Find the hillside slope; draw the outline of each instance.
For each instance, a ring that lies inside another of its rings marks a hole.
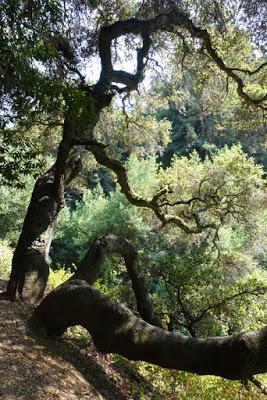
[[[189,374],[179,371],[166,370],[144,363],[134,363],[120,357],[100,354],[88,337],[84,340],[83,332],[80,339],[69,332],[62,338],[47,338],[36,335],[29,327],[27,322],[33,310],[31,306],[20,302],[12,302],[5,300],[1,294],[5,288],[5,281],[0,279],[0,400],[7,400],[161,400],[165,399],[176,400],[254,400],[267,399],[256,388],[250,385],[246,387],[236,380],[232,382],[219,378],[208,376],[200,377],[194,374]],[[265,375],[260,378],[267,383]]]
[[[105,356],[100,355],[91,343],[83,350],[69,337],[54,340],[36,337],[32,335],[27,326],[27,322],[32,310],[31,306],[18,302],[10,302],[1,298],[0,305],[0,400],[32,400],[53,399],[76,400],[80,399],[87,400],[91,399],[98,400],[102,399],[113,400],[126,400],[131,399],[123,378],[112,366]],[[4,282],[0,281],[0,290],[4,290]]]

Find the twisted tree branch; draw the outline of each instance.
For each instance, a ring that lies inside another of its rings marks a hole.
[[[146,289],[145,280],[138,271],[137,263],[138,255],[134,247],[128,240],[113,234],[107,234],[99,237],[93,242],[81,263],[77,271],[70,279],[71,280],[83,279],[90,285],[94,284],[98,277],[106,257],[107,257],[111,254],[116,253],[120,254],[124,259],[126,268],[131,281],[137,304],[137,309],[141,317],[146,321],[156,326],[163,328],[163,325],[161,321],[154,313],[152,303]]]
[[[80,325],[86,328],[91,335],[97,348],[104,353],[116,353],[122,355],[131,360],[140,360],[149,362],[163,367],[192,372],[203,375],[205,374],[221,376],[230,379],[247,379],[258,373],[267,372],[267,328],[225,337],[212,337],[204,339],[199,339],[182,336],[176,333],[166,331],[137,318],[131,311],[89,286],[85,281],[77,280],[71,280],[58,287],[48,295],[36,309],[31,321],[37,320],[41,322],[48,331],[57,335],[62,335],[68,326]]]
[[[152,198],[143,198],[133,191],[129,184],[127,173],[127,171],[121,162],[118,160],[111,158],[107,153],[104,145],[96,141],[93,142],[84,140],[83,144],[87,146],[85,147],[93,153],[97,162],[113,171],[116,175],[119,184],[123,193],[131,204],[140,207],[151,209],[165,227],[166,224],[173,223],[187,233],[199,233],[208,228],[216,228],[216,225],[212,223],[206,224],[201,222],[199,216],[194,213],[195,226],[191,226],[184,221],[181,217],[166,214],[162,209],[160,201],[160,197],[167,193],[169,189],[165,187],[157,192]],[[79,142],[75,141],[72,143],[76,144]]]
[[[243,80],[235,71],[237,71],[251,75],[255,74],[267,65],[266,61],[253,71],[228,67],[213,45],[209,32],[205,29],[197,27],[185,12],[176,8],[167,13],[161,14],[151,19],[143,20],[133,18],[125,21],[119,21],[111,25],[103,27],[100,32],[99,41],[99,51],[102,69],[97,85],[102,87],[109,88],[113,82],[123,84],[130,90],[136,90],[143,77],[143,71],[146,64],[143,60],[148,57],[151,44],[151,36],[154,32],[161,31],[171,32],[181,37],[181,33],[177,31],[177,27],[185,29],[192,37],[200,39],[209,56],[216,65],[230,78],[236,82],[238,95],[249,105],[253,105],[266,110],[267,106],[263,103],[267,100],[267,94],[258,98],[251,97],[245,90],[245,84]],[[137,50],[137,67],[135,75],[124,71],[117,71],[113,69],[111,54],[112,41],[118,37],[129,34],[141,35],[143,42],[143,47]]]

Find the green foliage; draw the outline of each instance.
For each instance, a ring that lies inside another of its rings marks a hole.
[[[110,172],[107,170],[103,168],[95,168],[90,171],[88,176],[86,177],[87,183],[88,188],[92,190],[96,188],[100,184],[102,188],[105,195],[109,195],[110,192],[115,190],[116,185]]]
[[[266,271],[262,270],[251,257],[244,253],[246,245],[241,246],[240,252],[232,254],[231,260],[229,259],[230,245],[221,256],[219,260],[207,251],[207,242],[200,246],[190,246],[186,248],[178,247],[153,254],[150,260],[150,267],[153,272],[153,276],[159,276],[155,298],[159,310],[169,316],[166,321],[167,323],[171,321],[174,329],[178,329],[184,333],[199,336],[208,336],[225,335],[244,330],[255,329],[258,325],[258,321],[263,321],[266,316],[266,308],[267,276]]]
[[[237,381],[231,381],[216,377],[210,376],[200,376],[181,371],[170,370],[157,367],[151,364],[140,362],[132,362],[115,355],[113,358],[113,364],[118,370],[126,371],[127,375],[133,377],[127,384],[131,392],[132,398],[146,400],[160,400],[164,398],[175,400],[234,400],[238,399],[243,400],[264,400],[265,396],[258,391],[252,384],[245,385]],[[264,382],[264,376],[259,378]]]
[[[58,22],[60,24],[62,8],[59,1],[30,2],[26,3],[19,0],[13,1],[6,0],[1,3],[0,26],[0,41],[2,58],[0,64],[1,72],[1,77],[3,80],[3,91],[1,91],[1,99],[3,103],[3,109],[9,111],[10,118],[18,116],[25,118],[29,111],[40,102],[44,106],[44,96],[45,88],[50,86],[48,82],[52,80],[47,76],[46,79],[38,69],[33,67],[34,61],[33,53],[37,53],[39,59],[42,52],[42,59],[48,59],[44,47],[41,50],[41,40],[53,30]],[[5,124],[9,117],[3,117],[3,124]]]
[[[217,187],[217,195],[222,199],[220,204],[209,204],[205,211],[205,220],[218,218],[220,207],[224,208],[227,196],[232,199],[232,194],[238,193],[237,204],[243,209],[243,226],[230,214],[219,229],[218,237],[214,243],[212,231],[204,232],[196,237],[188,237],[176,228],[171,226],[162,231],[155,230],[154,226],[158,223],[150,211],[131,206],[118,188],[107,196],[100,186],[84,192],[82,200],[77,202],[73,209],[65,208],[60,215],[52,247],[53,267],[59,270],[49,278],[53,287],[69,276],[59,266],[63,266],[73,272],[94,238],[103,233],[112,232],[130,238],[139,251],[139,268],[146,277],[157,311],[164,314],[163,318],[167,324],[172,322],[174,328],[186,334],[206,335],[223,334],[257,327],[265,317],[265,300],[261,294],[266,286],[266,274],[265,270],[266,251],[262,239],[265,222],[258,217],[257,208],[262,195],[262,169],[244,154],[240,147],[225,148],[215,154],[213,160],[207,159],[202,162],[196,153],[188,157],[175,157],[171,166],[165,170],[158,165],[155,157],[139,158],[133,154],[126,163],[131,187],[140,195],[150,197],[163,185],[169,184],[172,188],[172,193],[167,194],[169,200],[185,199],[198,193],[200,182],[204,181],[201,187],[201,196],[206,200]],[[0,209],[1,223],[1,238],[15,245],[29,199],[33,181],[27,177],[25,181],[25,188],[20,190],[6,186],[2,186],[2,200]],[[130,284],[123,261],[117,257],[111,257],[106,263],[97,286],[103,292],[114,297],[135,309],[135,303]],[[180,303],[176,300],[179,291]],[[190,313],[185,315],[183,307]],[[193,324],[189,332],[190,320]]]
[[[173,327],[185,334],[193,334],[198,336],[219,335],[257,327],[259,322],[265,318],[266,301],[263,295],[267,287],[267,277],[258,260],[265,257],[265,248],[252,250],[252,245],[258,237],[257,226],[260,221],[256,212],[262,193],[262,169],[243,153],[239,145],[230,149],[224,148],[215,154],[213,160],[207,159],[202,162],[195,152],[191,157],[176,157],[167,171],[159,167],[154,156],[142,160],[133,154],[127,161],[127,166],[130,186],[140,195],[150,197],[160,188],[163,182],[172,186],[172,193],[168,194],[173,202],[179,199],[185,199],[198,194],[200,182],[204,181],[201,187],[201,197],[208,199],[216,189],[216,196],[220,197],[221,203],[205,202],[205,218],[215,220],[224,208],[227,197],[233,202],[233,195],[237,193],[235,205],[242,206],[243,218],[243,225],[236,221],[236,215],[229,215],[220,228],[216,241],[212,230],[204,232],[196,237],[187,237],[175,227],[170,227],[164,231],[153,230],[153,225],[157,223],[151,212],[131,206],[118,189],[106,196],[100,186],[93,190],[85,190],[82,202],[77,203],[74,210],[65,209],[61,215],[57,226],[52,255],[55,264],[64,265],[73,269],[72,263],[77,264],[86,252],[91,241],[98,235],[111,232],[130,238],[139,250],[139,269],[146,277],[158,313],[162,314],[166,323],[172,323]],[[135,303],[123,261],[117,257],[112,257],[106,262],[97,285],[100,290],[135,308]],[[250,217],[250,226],[245,222]]]
[[[51,289],[54,289],[61,284],[70,278],[72,274],[70,272],[63,269],[59,269],[55,271],[51,270],[49,276],[48,284]]]
[[[177,41],[160,34],[153,37],[155,58],[160,57],[158,50],[171,40],[171,55],[160,80],[155,79],[152,90],[143,96],[124,97],[123,112],[115,102],[108,111],[103,112],[94,133],[96,138],[108,144],[108,150],[126,163],[130,185],[137,194],[150,198],[160,189],[167,187],[167,193],[159,199],[164,212],[184,219],[190,228],[200,223],[210,227],[192,238],[170,225],[158,231],[159,222],[151,211],[132,207],[111,178],[102,170],[76,203],[61,213],[52,247],[53,267],[59,269],[50,274],[49,283],[52,289],[68,278],[87,250],[89,245],[97,235],[113,232],[131,240],[139,250],[139,269],[146,277],[156,310],[171,328],[187,335],[205,336],[227,334],[260,327],[266,320],[266,292],[267,282],[266,259],[266,215],[258,211],[264,202],[263,170],[242,150],[262,161],[267,159],[264,138],[266,123],[264,116],[245,106],[236,93],[236,85],[206,57],[199,44],[182,31]],[[35,120],[53,126],[61,122],[66,109],[77,135],[83,134],[95,117],[95,104],[87,87],[79,81],[76,68],[82,70],[96,53],[98,26],[138,15],[149,17],[168,8],[170,2],[94,0],[40,1],[3,0],[0,11],[0,40],[1,54],[0,69],[1,103],[0,124],[4,129],[0,143],[1,192],[0,219],[0,276],[7,277],[11,262],[12,250],[18,237],[33,184],[32,178],[40,174],[44,166],[44,160],[40,155],[45,148],[39,134],[24,135],[6,127],[9,122],[20,121],[20,126],[31,126]],[[239,74],[244,80],[246,93],[257,99],[266,93],[266,69],[261,69],[256,75],[243,72],[239,68],[257,68],[264,60],[261,53],[255,50],[245,26],[233,25],[234,2],[189,1],[183,2],[200,27],[208,27],[214,46],[227,65],[239,69]],[[138,362],[135,368],[149,383],[153,399],[170,398],[206,400],[260,398],[253,390],[248,391],[238,383],[228,383],[216,378],[201,378],[181,372],[168,371]],[[107,260],[96,287],[137,311],[123,261],[115,255]],[[115,57],[119,62],[136,50],[136,42],[126,34],[121,55],[119,42]],[[146,400],[146,388],[132,387],[132,395]],[[243,8],[251,18],[256,1]],[[50,150],[54,156],[55,138]],[[73,333],[81,336],[79,327]],[[154,60],[147,59],[148,67]]]
[[[128,160],[126,164],[128,172],[128,177],[129,183],[131,188],[139,194],[144,197],[150,197],[159,188],[160,182],[158,174],[159,168],[155,156],[151,156],[144,159],[143,158],[139,158],[135,155],[131,155]]]
[[[8,130],[0,132],[0,160],[1,180],[1,184],[12,186],[19,188],[24,188],[29,175],[30,176],[36,177],[40,175],[45,165],[45,159],[41,153],[42,149],[41,143],[36,142],[36,138],[32,136],[26,136],[21,137],[16,131]]]
[[[167,208],[172,215],[184,215],[189,221],[194,219],[196,214],[207,224],[214,224],[217,228],[230,218],[244,221],[252,218],[261,203],[263,194],[262,189],[264,184],[262,167],[255,165],[254,161],[243,152],[240,146],[234,146],[231,148],[226,147],[214,154],[211,160],[208,156],[202,163],[199,156],[195,151],[188,157],[174,157],[170,167],[165,170],[160,170],[159,173],[161,187],[168,186],[170,192],[167,197],[167,207],[169,203],[171,205]]]
[[[98,186],[94,191],[88,190],[84,193],[82,202],[77,204],[75,209],[72,213],[67,209],[61,213],[56,231],[52,254],[56,263],[68,265],[75,264],[81,259],[87,250],[90,242],[98,235],[111,232],[127,237],[134,234],[138,230],[142,230],[142,222],[137,209],[130,205],[124,195],[120,193],[119,189],[110,193],[109,197],[105,197],[102,188]]]
[[[188,155],[193,149],[197,150],[202,159],[207,155],[212,155],[213,151],[226,145],[230,145],[241,142],[247,153],[261,161],[266,157],[266,149],[264,143],[264,136],[266,128],[266,121],[263,114],[245,106],[236,92],[236,86],[230,79],[226,79],[224,73],[197,51],[188,38],[186,51],[180,39],[172,58],[165,66],[166,74],[153,81],[153,88],[146,97],[146,101],[150,104],[150,112],[160,120],[164,118],[171,122],[172,127],[170,141],[161,158],[164,165],[169,165],[171,159],[174,154],[181,155]],[[258,58],[253,58],[253,46],[246,32],[231,25],[227,25],[226,31],[223,35],[219,35],[214,28],[209,27],[214,44],[227,65],[236,66],[246,69],[254,69],[265,61],[260,54]],[[245,80],[252,97],[259,95],[264,92],[266,85],[266,70],[262,69],[259,74],[249,77],[244,74],[240,74]],[[182,63],[183,69],[177,68],[177,63]]]
[[[109,109],[104,111],[101,116],[96,131],[96,137],[102,141],[108,141],[109,146],[117,156],[125,159],[125,155],[134,154],[141,156],[158,153],[161,154],[169,141],[171,125],[169,121],[163,117],[160,120],[147,112],[147,106],[146,102],[139,98],[133,97],[134,105],[129,105],[124,112],[113,105]],[[106,133],[108,131],[108,138]]]
[[[0,238],[0,278],[3,279],[7,279],[10,273],[11,269],[12,259],[13,255],[13,251],[9,244],[10,243],[6,240],[1,240]]]
[[[0,217],[0,239],[5,239],[9,241],[14,246],[18,238],[30,199],[34,183],[33,177],[25,176],[23,177],[23,181],[20,179],[20,187],[23,183],[24,188],[18,189],[14,187],[7,186],[2,183],[1,175],[0,174],[1,190]]]

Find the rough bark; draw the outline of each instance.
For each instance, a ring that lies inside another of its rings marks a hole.
[[[61,142],[60,142],[56,161],[53,167],[37,180],[32,195],[19,239],[13,256],[11,273],[7,289],[7,296],[10,300],[14,300],[17,295],[24,301],[34,304],[41,300],[45,289],[49,273],[49,251],[52,238],[53,228],[59,213],[64,206],[64,194],[65,184],[69,183],[78,173],[81,168],[81,162],[79,157],[77,158],[73,149],[74,143],[74,139],[86,133],[87,137],[91,139],[93,130],[98,120],[102,109],[110,104],[113,95],[106,95],[100,92],[98,88],[89,89],[85,84],[79,89],[84,92],[84,104],[74,101],[66,104],[66,108]],[[90,107],[89,113],[87,107]]]
[[[202,375],[207,374],[220,376],[230,379],[246,379],[257,373],[267,372],[267,327],[257,331],[253,331],[225,337],[211,337],[204,339],[200,339],[182,336],[177,333],[169,332],[151,325],[135,316],[130,310],[100,293],[82,280],[73,279],[63,284],[50,293],[35,310],[32,321],[37,321],[44,325],[48,332],[61,336],[69,326],[80,325],[87,329],[91,335],[97,348],[104,353],[117,353],[131,360],[141,360],[156,364],[162,367],[187,371]]]
[[[16,251],[14,255],[13,266],[7,293],[10,299],[14,299],[18,289],[21,298],[34,300],[41,297],[48,272],[48,251],[51,240],[51,233],[53,229],[53,224],[64,202],[64,186],[67,164],[67,158],[75,140],[83,138],[93,140],[93,131],[102,109],[110,104],[113,94],[109,91],[114,90],[120,93],[124,92],[128,93],[133,90],[137,90],[139,84],[143,79],[143,74],[151,44],[151,35],[155,32],[162,30],[176,34],[177,27],[183,28],[194,37],[200,39],[209,55],[217,66],[236,82],[238,94],[249,104],[263,107],[266,96],[255,99],[251,98],[245,91],[245,86],[243,81],[234,69],[228,68],[213,46],[208,31],[197,27],[184,11],[177,9],[173,9],[168,12],[147,20],[131,19],[117,22],[108,26],[101,27],[99,38],[99,53],[101,61],[101,73],[98,82],[93,86],[85,85],[83,77],[77,89],[83,92],[84,103],[78,104],[81,99],[75,104],[75,97],[66,99],[66,109],[62,140],[59,147],[58,154],[54,169],[49,170],[44,176],[37,181]],[[173,222],[186,231],[192,233],[201,231],[203,227],[197,216],[195,217],[196,228],[192,229],[181,219],[163,215],[158,206],[158,194],[149,202],[134,195],[128,187],[127,177],[119,165],[99,151],[99,147],[93,146],[92,150],[98,161],[114,170],[127,197],[133,204],[145,206],[151,208],[164,223]],[[111,54],[112,41],[126,34],[140,35],[142,39],[142,47],[137,49],[137,66],[135,75],[124,71],[114,69]],[[36,287],[35,282],[40,282],[40,289]],[[113,83],[125,85],[122,87],[117,86]],[[28,286],[29,292],[26,288],[26,281]]]
[[[7,290],[7,295],[9,299],[14,300],[18,294],[21,300],[27,301],[31,303],[35,303],[41,300],[48,279],[50,262],[49,253],[52,237],[54,225],[58,214],[64,205],[63,200],[54,189],[55,165],[41,177],[37,181],[35,185],[19,239],[14,254],[12,262],[12,269]],[[64,176],[64,182],[70,182],[77,174],[80,170],[81,166],[81,161],[78,153],[73,152],[67,159]]]
[[[144,277],[139,273],[137,263],[138,259],[138,255],[134,246],[127,240],[113,234],[106,234],[95,239],[82,261],[78,270],[69,280],[80,279],[85,280],[91,287],[97,279],[101,271],[105,258],[114,253],[120,254],[124,259],[126,268],[131,281],[137,304],[137,309],[141,317],[146,321],[152,324],[163,328],[164,326],[159,318],[155,314],[153,311],[152,303],[149,297],[146,286]]]
[[[72,279],[49,294],[37,308],[34,314],[34,318],[41,320],[50,332],[61,335],[67,327],[78,324],[84,326],[91,334],[99,351],[118,353],[130,359],[148,361],[164,367],[184,370],[201,374],[213,374],[232,379],[242,379],[249,378],[254,374],[267,371],[267,328],[258,331],[220,338],[199,339],[184,337],[175,333],[167,332],[135,317],[129,310],[96,291],[86,281],[79,279]],[[248,104],[266,109],[267,95],[257,98],[250,97],[245,90],[245,84],[234,68],[229,68],[217,53],[207,30],[195,26],[186,13],[176,8],[171,11],[143,21],[135,19],[120,21],[102,28],[99,37],[99,51],[101,62],[101,73],[98,83],[93,87],[83,86],[94,102],[95,114],[88,123],[88,130],[83,129],[83,139],[93,140],[92,132],[102,108],[109,105],[113,95],[108,92],[112,89],[120,93],[136,90],[143,77],[143,72],[150,47],[150,35],[161,30],[177,34],[177,27],[185,29],[193,37],[201,40],[209,56],[220,69],[236,83],[239,96]],[[55,169],[50,170],[37,182],[32,198],[15,255],[8,290],[9,298],[14,298],[18,289],[22,298],[30,297],[31,302],[40,298],[47,278],[47,258],[53,224],[63,204],[64,185],[68,154],[77,137],[81,139],[78,131],[80,118],[84,113],[71,114],[78,126],[73,127],[72,117],[64,124],[63,139],[60,145]],[[137,52],[137,67],[135,75],[124,71],[114,70],[112,62],[111,51],[112,40],[126,34],[133,34],[142,36],[143,45]],[[119,163],[113,164],[113,168],[121,182],[125,183],[127,198],[134,204],[151,208],[156,212],[157,195],[148,202],[135,196],[127,186],[127,178]],[[190,233],[194,233],[178,219],[174,221]],[[34,291],[33,279],[44,282]],[[113,160],[106,157],[102,165]],[[196,217],[197,230],[202,229]],[[125,86],[117,86],[112,83],[118,83]]]

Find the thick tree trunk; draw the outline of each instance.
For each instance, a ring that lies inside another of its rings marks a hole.
[[[113,253],[119,253],[124,259],[126,268],[131,281],[137,304],[137,309],[141,317],[146,321],[152,324],[163,328],[163,325],[160,319],[154,314],[151,300],[148,294],[144,277],[139,273],[137,264],[138,256],[136,249],[128,240],[113,234],[107,234],[99,237],[93,242],[81,263],[77,272],[69,280],[78,279],[85,280],[88,284],[92,286],[98,277],[106,257],[107,257]]]
[[[98,349],[104,353],[116,353],[122,355],[131,360],[143,360],[167,368],[182,370],[200,374],[207,374],[220,376],[230,379],[244,379],[258,373],[267,372],[267,328],[257,331],[253,331],[225,337],[211,337],[204,339],[185,337],[173,332],[168,332],[160,328],[151,325],[135,316],[131,311],[100,293],[83,280],[70,280],[57,288],[47,296],[37,308],[31,320],[41,322],[51,334],[62,335],[68,326],[80,325],[86,328],[90,333]]]
[[[55,166],[54,166],[37,180],[32,195],[19,239],[14,254],[12,262],[12,269],[7,289],[7,295],[9,299],[14,300],[18,294],[21,299],[31,303],[35,303],[41,300],[45,289],[49,273],[49,263],[50,265],[49,253],[52,237],[54,225],[58,214],[64,205],[62,198],[54,189]],[[68,182],[80,171],[81,165],[81,160],[77,153],[72,153],[67,160],[64,177],[65,181]]]
[[[49,273],[49,251],[52,238],[53,227],[60,211],[64,206],[64,190],[65,184],[69,182],[76,176],[80,169],[81,163],[72,152],[73,147],[76,139],[85,135],[87,139],[92,139],[93,130],[99,118],[102,109],[110,104],[113,95],[104,95],[96,86],[94,89],[84,86],[79,89],[84,92],[83,102],[74,99],[69,101],[65,114],[62,139],[59,146],[58,151],[57,158],[54,166],[38,179],[35,185],[19,239],[12,262],[12,269],[7,290],[7,296],[10,300],[14,300],[18,294],[20,299],[34,304],[41,300],[47,281]]]

